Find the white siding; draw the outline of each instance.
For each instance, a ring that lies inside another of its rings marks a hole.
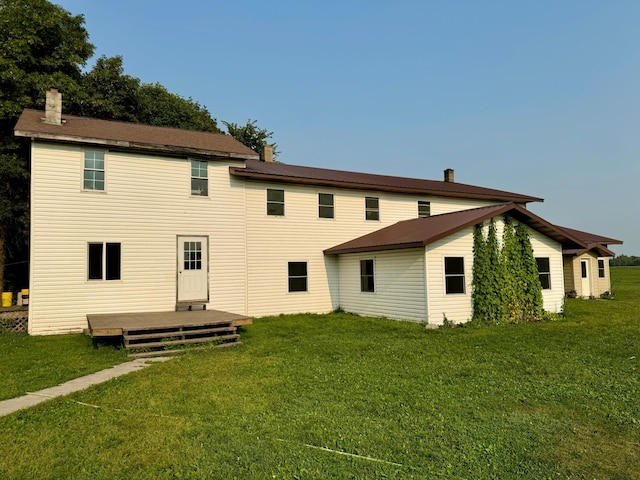
[[[340,256],[339,264],[340,278],[340,306],[346,311],[362,315],[377,316],[384,316],[390,318],[417,321],[426,321],[426,308],[424,262],[424,249],[412,249],[386,252],[378,252],[366,254],[349,254]],[[375,292],[361,292],[360,284],[360,260],[373,259],[374,263],[374,276]]]
[[[551,289],[542,289],[544,308],[547,312],[561,313],[564,303],[564,293],[565,295],[563,265],[562,248],[559,243],[534,230],[530,230],[530,239],[534,254],[534,257],[548,257],[551,277],[550,282]]]
[[[205,235],[209,237],[210,277],[210,300],[213,307],[242,313],[246,310],[245,269],[245,237],[243,217],[244,191],[228,173],[229,162],[209,162],[210,197],[194,197],[190,195],[190,160],[110,152],[105,152],[106,192],[82,191],[83,148],[34,143],[32,153],[32,195],[30,333],[42,334],[80,331],[86,327],[86,314],[174,310],[176,298],[176,235]],[[122,275],[119,281],[87,281],[87,246],[88,242],[119,242],[122,246]]]
[[[341,303],[335,267],[336,260],[323,255],[323,250],[403,220],[418,217],[418,200],[431,200],[432,211],[438,211],[440,202],[448,208],[471,208],[489,203],[426,197],[378,192],[316,187],[256,181],[246,181],[247,254],[249,314],[257,316],[284,313],[315,312],[328,312],[338,307]],[[288,293],[287,266],[289,261],[308,261],[308,292]],[[285,191],[285,215],[281,217],[266,215],[266,188],[281,189]],[[334,195],[334,205],[335,219],[318,218],[318,193],[330,193]],[[365,221],[365,197],[379,197],[380,221]]]
[[[443,323],[445,316],[450,322],[461,323],[469,321],[472,316],[472,285],[473,251],[473,228],[468,228],[431,244],[425,248],[428,300],[428,323],[439,325]],[[464,257],[465,283],[465,294],[447,294],[445,288],[444,257]]]
[[[195,197],[190,194],[190,159],[105,151],[106,191],[82,191],[84,148],[36,142],[32,145],[32,203],[30,305],[30,333],[41,334],[79,331],[86,327],[86,314],[173,310],[176,303],[177,237],[181,235],[209,237],[209,307],[253,316],[303,312],[327,312],[341,305],[337,258],[323,256],[323,250],[400,221],[418,217],[418,200],[430,200],[432,215],[495,203],[489,202],[273,183],[240,179],[229,175],[229,165],[243,165],[237,161],[209,161],[209,197]],[[89,242],[114,242],[122,244],[122,279],[117,281],[87,281],[87,246]],[[288,293],[287,264],[291,260],[308,262],[308,292]],[[285,217],[266,216],[266,187],[283,189],[285,193]],[[318,218],[318,193],[334,193],[335,219]],[[379,197],[380,221],[365,221],[365,200],[367,196]],[[419,312],[412,312],[410,318],[421,318]]]

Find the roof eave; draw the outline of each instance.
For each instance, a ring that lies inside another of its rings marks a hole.
[[[208,150],[186,147],[172,146],[157,144],[132,142],[97,138],[55,134],[23,130],[15,130],[15,136],[31,138],[33,140],[42,140],[60,143],[71,144],[92,145],[137,151],[150,152],[171,155],[211,158],[227,158],[241,160],[259,160],[259,155],[244,154],[235,152],[229,152],[213,150]]]
[[[350,189],[354,189],[370,191],[383,191],[397,193],[420,194],[422,195],[427,194],[444,197],[476,199],[505,202],[523,203],[534,202],[543,202],[542,198],[523,196],[500,196],[488,194],[469,193],[463,192],[453,192],[441,190],[390,186],[386,185],[351,182],[332,180],[316,179],[301,177],[293,177],[257,172],[248,171],[244,168],[231,167],[229,172],[233,175],[253,180],[268,181],[281,183],[311,185]]]

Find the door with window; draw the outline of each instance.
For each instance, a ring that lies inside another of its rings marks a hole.
[[[177,298],[178,302],[200,301],[208,301],[208,237],[200,236],[178,236],[177,267]]]
[[[582,297],[588,297],[592,295],[591,287],[590,270],[590,262],[586,259],[581,259],[581,281]]]

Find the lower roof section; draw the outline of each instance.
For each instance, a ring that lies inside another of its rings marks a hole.
[[[588,245],[565,230],[550,223],[526,209],[514,203],[507,203],[427,217],[403,221],[328,249],[324,251],[325,255],[336,255],[340,254],[402,249],[423,247],[464,229],[498,216],[506,214],[563,245],[566,249],[586,249]]]

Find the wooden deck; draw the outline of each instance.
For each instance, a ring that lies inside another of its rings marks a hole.
[[[121,336],[125,330],[134,330],[138,331],[180,327],[194,327],[230,321],[235,326],[245,325],[253,323],[251,317],[215,310],[194,310],[188,311],[149,312],[112,314],[87,314],[88,326],[88,334],[93,337],[108,336]]]

